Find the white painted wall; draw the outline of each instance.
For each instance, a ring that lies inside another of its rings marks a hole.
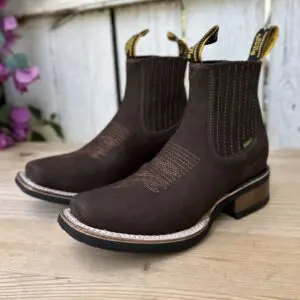
[[[132,35],[145,29],[149,28],[150,32],[140,40],[137,46],[137,55],[178,55],[178,47],[176,43],[170,42],[167,38],[167,31],[173,31],[176,35],[181,36],[181,10],[179,1],[166,1],[168,2],[143,4],[126,7],[122,7],[115,10],[116,14],[117,42],[118,42],[118,57],[120,65],[120,73],[122,94],[123,96],[126,79],[125,74],[126,60],[125,49],[125,45],[127,41]]]
[[[206,47],[203,52],[203,60],[218,60],[222,59],[231,60],[247,60],[253,40],[258,30],[264,26],[265,14],[265,0],[259,0],[185,0],[187,31],[187,42],[191,45],[195,44],[212,26],[216,25],[220,26],[218,42]],[[263,90],[264,74],[262,71],[260,83],[259,97],[262,107],[263,95]]]
[[[272,9],[272,23],[278,24],[280,28],[280,35],[278,43],[275,48],[271,57],[269,75],[269,83],[267,87],[268,105],[268,120],[269,134],[272,148],[300,148],[300,62],[299,58],[300,52],[300,33],[299,35],[300,21],[299,15],[300,9],[300,1],[296,0],[273,0]]]
[[[96,9],[100,9],[119,6],[131,4],[143,3],[150,2],[150,1],[154,2],[156,0],[9,0],[8,3],[9,7],[7,8],[12,11],[19,16],[29,16],[50,14],[73,10],[74,11],[84,11]]]
[[[117,100],[115,79],[111,21],[109,11],[106,7],[114,7],[116,22],[116,37],[122,96],[125,88],[125,59],[124,46],[128,38],[138,31],[148,28],[152,31],[138,43],[138,54],[177,55],[177,46],[167,40],[166,33],[169,29],[180,36],[182,31],[186,29],[187,43],[192,46],[212,25],[220,24],[219,42],[204,49],[204,59],[246,59],[255,33],[263,24],[271,9],[271,22],[280,26],[280,39],[271,56],[269,63],[269,79],[267,87],[260,83],[260,98],[267,93],[267,119],[271,148],[300,147],[300,104],[299,99],[300,79],[299,52],[300,44],[298,36],[300,1],[296,0],[177,0],[161,1],[141,0],[49,0],[30,0],[9,0],[11,11],[24,16],[30,16],[21,28],[21,34],[25,37],[18,42],[16,49],[28,53],[31,62],[40,66],[43,79],[32,86],[29,93],[22,96],[18,95],[9,84],[6,88],[8,100],[14,103],[31,103],[42,108],[46,115],[57,111],[68,140],[85,142],[101,131],[117,110]],[[51,30],[52,25],[57,19],[56,13],[70,9],[77,11],[86,11],[56,30]],[[181,1],[184,3],[186,19],[182,22]],[[129,6],[117,6],[129,3],[133,4]],[[99,7],[102,10],[91,10]]]
[[[185,0],[187,27],[187,40],[189,44],[195,44],[203,35],[207,31],[214,25],[220,25],[219,36],[218,43],[209,46],[203,51],[203,59],[219,59],[244,60],[248,58],[251,46],[257,30],[264,26],[264,0]]]
[[[19,32],[25,37],[19,41],[15,48],[16,51],[23,51],[29,54],[30,62],[38,65],[41,70],[42,78],[31,86],[29,94],[19,95],[10,83],[6,88],[7,101],[17,104],[31,103],[42,109],[46,114],[57,113],[64,130],[67,140],[84,142],[92,138],[104,128],[117,110],[117,103],[113,57],[113,53],[109,12],[105,10],[100,12],[90,12],[79,15],[75,18],[61,27],[51,30],[55,17],[40,17],[27,20]]]

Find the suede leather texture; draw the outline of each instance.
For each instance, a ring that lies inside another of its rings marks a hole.
[[[159,57],[152,56],[146,57],[128,58],[127,63],[127,81],[124,99],[119,110],[113,119],[104,130],[92,141],[82,148],[72,153],[45,158],[32,161],[27,164],[25,173],[27,177],[35,183],[49,188],[78,193],[107,185],[120,180],[130,175],[146,162],[151,160],[160,150],[174,133],[179,125],[187,102],[184,84],[184,78],[186,67],[186,60],[179,57]]]
[[[115,232],[150,235],[174,233],[189,228],[197,223],[218,200],[248,180],[258,175],[265,170],[268,154],[268,141],[259,106],[257,93],[261,62],[236,62],[194,63],[190,65],[190,97],[182,124],[170,140],[160,152],[151,162],[147,163],[131,176],[119,182],[108,186],[83,193],[74,198],[71,203],[71,213],[82,222],[90,226]],[[240,144],[242,135],[251,135],[252,142],[244,148]],[[218,151],[216,140],[224,140],[224,148],[232,151]]]

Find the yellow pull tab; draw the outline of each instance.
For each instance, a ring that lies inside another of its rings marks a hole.
[[[144,30],[139,33],[134,35],[127,41],[126,45],[125,50],[127,57],[135,57],[136,53],[136,44],[139,40],[142,37],[148,34],[149,32],[149,30],[147,29],[145,30]]]
[[[264,28],[260,29],[257,33],[251,48],[250,54],[248,59],[251,61],[260,61],[264,58],[270,53],[276,42],[278,38],[279,34],[279,28],[276,26],[270,26],[272,27]]]
[[[195,62],[201,62],[202,60],[202,54],[204,47],[204,46],[215,43],[218,39],[218,36],[219,26],[215,25],[217,26],[212,27],[198,43],[194,46],[189,49],[188,58],[190,61]]]
[[[167,38],[171,41],[177,42],[179,50],[179,55],[180,57],[184,57],[186,58],[188,54],[189,49],[187,45],[183,40],[178,38],[174,33],[170,32],[167,33]]]

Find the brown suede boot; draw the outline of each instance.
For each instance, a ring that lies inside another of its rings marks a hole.
[[[16,182],[25,193],[41,199],[66,204],[78,193],[104,186],[122,179],[136,171],[141,165],[150,160],[159,152],[176,130],[181,121],[187,100],[184,84],[188,48],[184,42],[180,40],[173,34],[169,33],[167,38],[178,43],[180,53],[179,57],[160,57],[154,56],[136,57],[135,50],[137,41],[149,31],[147,30],[132,37],[126,45],[127,61],[127,84],[124,99],[120,108],[116,115],[104,130],[91,142],[79,150],[69,154],[45,158],[29,162],[26,167],[26,171],[17,175]]]
[[[89,245],[112,250],[149,252],[168,251],[179,251],[199,242],[208,232],[213,222],[222,211],[238,219],[247,215],[263,207],[269,201],[269,169],[267,165],[268,149],[268,141],[259,106],[257,91],[261,66],[261,59],[272,49],[278,34],[278,27],[273,27],[259,31],[257,35],[248,61],[218,62],[200,63],[200,56],[205,38],[190,50],[190,98],[182,124],[160,153],[150,162],[145,165],[127,179],[103,188],[83,193],[75,198],[71,203],[71,208],[63,211],[59,217],[59,222],[63,229],[74,238]]]

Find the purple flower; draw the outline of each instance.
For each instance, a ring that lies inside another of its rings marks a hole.
[[[3,149],[10,147],[13,143],[13,139],[8,135],[5,133],[0,131],[0,150]]]
[[[12,131],[12,133],[14,140],[18,142],[26,140],[28,131],[28,127],[14,127]]]
[[[19,83],[14,76],[14,83],[17,90],[22,94],[26,92],[28,92],[28,88],[24,85]]]
[[[27,126],[31,116],[29,109],[25,107],[13,107],[11,111],[11,118],[13,122],[13,125],[17,126],[20,125],[24,128],[26,126]]]
[[[18,27],[18,23],[16,18],[13,16],[6,16],[5,18],[4,16],[3,23],[3,27],[4,31],[10,31],[14,30]]]
[[[40,72],[38,67],[36,66],[34,66],[27,69],[20,70],[16,70],[16,71],[13,76],[15,85],[17,89],[18,90],[22,93],[26,92],[28,91],[27,86],[34,81],[40,78]]]
[[[26,140],[27,135],[29,131],[29,123],[31,115],[29,109],[25,107],[13,107],[11,111],[12,129],[12,135],[15,141],[19,141],[18,142]]]
[[[0,53],[2,53],[9,50],[14,44],[17,38],[19,38],[19,35],[18,35],[12,31],[5,31],[3,32],[2,32],[5,38],[5,42],[3,46],[0,49]]]
[[[7,4],[7,0],[0,0],[0,9],[1,9],[5,8]]]
[[[9,70],[2,64],[0,62],[0,81],[1,83],[7,80],[8,79],[10,74],[9,75]]]

